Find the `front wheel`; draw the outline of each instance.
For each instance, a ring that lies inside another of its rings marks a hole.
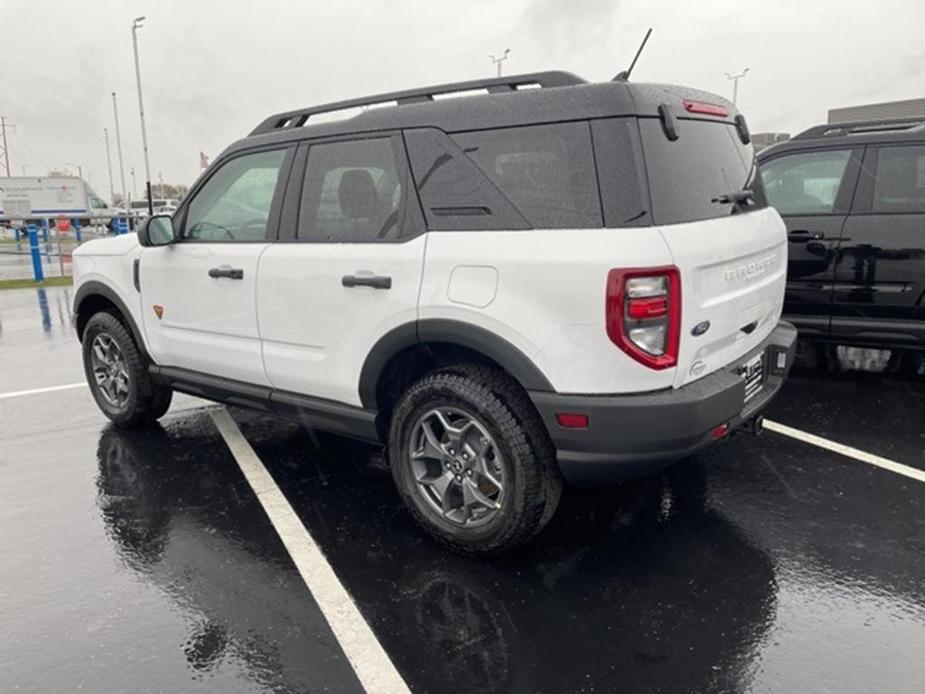
[[[152,382],[144,359],[128,330],[116,316],[109,312],[100,312],[90,318],[84,331],[82,345],[85,374],[93,396],[101,411],[117,425],[128,427],[153,422],[168,411],[172,397],[172,390]]]
[[[543,425],[524,391],[502,372],[485,367],[462,365],[437,371],[413,385],[400,400],[393,413],[389,441],[389,457],[398,490],[418,522],[440,542],[464,554],[497,555],[529,540],[549,521],[559,501],[562,484],[555,461],[554,450]]]

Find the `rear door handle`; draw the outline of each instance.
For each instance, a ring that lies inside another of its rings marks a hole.
[[[237,268],[232,268],[226,265],[224,265],[217,268],[212,268],[208,271],[208,275],[213,278],[227,278],[237,280],[242,280],[244,275],[243,269]]]
[[[819,232],[811,232],[807,230],[795,230],[788,233],[788,240],[792,242],[803,242],[823,240],[825,238],[823,233]]]
[[[378,289],[390,289],[392,285],[392,278],[387,276],[363,275],[345,275],[342,279],[342,286],[350,288],[360,286],[366,286]]]

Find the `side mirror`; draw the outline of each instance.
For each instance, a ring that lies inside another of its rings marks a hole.
[[[137,233],[140,245],[147,247],[153,247],[169,245],[175,240],[175,234],[171,216],[167,215],[154,215],[143,221],[139,228]]]

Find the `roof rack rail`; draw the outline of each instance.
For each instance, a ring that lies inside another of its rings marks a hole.
[[[925,127],[925,118],[909,118],[907,119],[889,119],[828,124],[814,126],[798,134],[793,139],[808,139],[855,134],[902,131]]]
[[[272,132],[280,129],[302,127],[313,116],[320,114],[360,107],[371,106],[395,102],[398,106],[432,101],[435,96],[468,91],[485,90],[489,93],[511,92],[526,86],[538,86],[542,88],[558,87],[585,84],[585,80],[571,73],[562,71],[548,71],[534,73],[452,83],[428,87],[381,94],[336,102],[275,114],[260,123],[248,136]]]

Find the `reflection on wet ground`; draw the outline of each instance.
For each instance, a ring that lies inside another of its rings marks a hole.
[[[414,691],[557,692],[587,691],[656,692],[848,692],[925,691],[925,485],[771,433],[715,447],[655,478],[593,493],[570,492],[547,531],[519,553],[490,562],[460,558],[434,546],[404,512],[381,457],[370,447],[235,409],[232,413]],[[261,508],[197,399],[179,397],[163,428],[126,433],[107,426],[84,389],[0,401],[0,682],[27,691],[360,691],[356,678]],[[922,384],[895,379],[854,379],[802,374],[790,379],[772,414],[781,421],[913,465],[921,465],[922,431],[896,423],[904,414],[922,422]],[[0,293],[2,391],[81,381],[80,361],[70,328],[56,318],[56,290],[48,290],[51,331],[44,330],[36,292]]]
[[[806,682],[841,682],[840,691],[863,691],[896,677],[925,686],[925,672],[910,666],[916,650],[925,646],[923,490],[911,482],[778,437],[736,440],[651,479],[591,494],[571,492],[547,532],[520,554],[489,563],[451,556],[434,547],[413,525],[391,490],[387,470],[368,448],[321,435],[320,464],[310,436],[294,426],[285,435],[279,425],[239,412],[244,431],[365,612],[397,665],[422,691],[439,691],[447,678],[466,687],[490,691],[677,691],[681,681],[686,691],[805,690]]]

